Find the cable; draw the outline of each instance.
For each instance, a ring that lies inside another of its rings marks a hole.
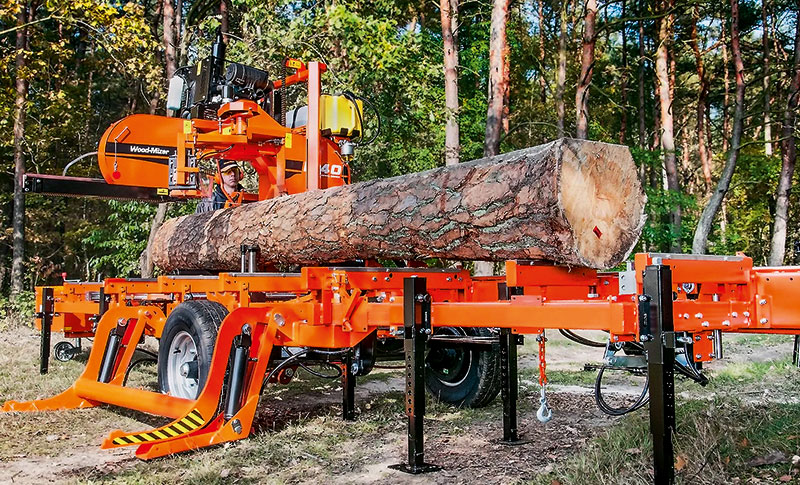
[[[310,368],[307,363],[298,363],[299,367],[303,368],[307,372],[317,377],[325,379],[333,379],[338,378],[342,376],[343,372],[341,367],[336,365],[329,362],[320,361],[314,364],[321,366],[326,366],[331,367],[337,370],[337,372],[335,375],[325,374],[316,371]]]
[[[607,346],[607,343],[594,341],[578,335],[571,331],[566,329],[560,329],[559,332],[565,337],[577,343],[591,347],[604,348]]]
[[[368,145],[374,142],[380,134],[382,125],[381,122],[381,117],[379,112],[375,106],[369,99],[349,91],[344,91],[343,95],[355,105],[362,131],[358,145],[363,146]],[[377,120],[377,128],[369,140],[363,141],[364,138],[363,133],[365,130],[361,110],[358,109],[358,105],[356,99],[360,100],[365,104],[370,107],[376,116]]]
[[[643,389],[637,400],[629,407],[616,408],[611,406],[603,399],[601,387],[603,374],[607,366],[604,365],[600,367],[595,383],[594,390],[594,395],[596,403],[599,409],[606,414],[613,416],[621,416],[639,409],[649,402],[648,390],[649,382],[649,375],[646,377]]]
[[[122,386],[124,387],[127,383],[129,376],[130,372],[138,365],[142,363],[146,363],[148,362],[157,364],[158,360],[148,356],[146,357],[135,360],[129,364],[124,376]],[[137,349],[140,350],[142,349]],[[145,352],[148,353],[150,352]]]

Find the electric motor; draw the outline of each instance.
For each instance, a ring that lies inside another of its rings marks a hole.
[[[228,64],[224,77],[225,83],[239,87],[254,90],[265,90],[269,85],[269,76],[267,72],[262,70],[241,64],[233,62]]]

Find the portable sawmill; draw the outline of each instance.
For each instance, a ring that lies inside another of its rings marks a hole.
[[[174,419],[165,426],[139,432],[112,431],[101,446],[107,448],[135,445],[137,457],[149,459],[248,437],[258,402],[268,383],[288,384],[300,366],[327,365],[341,370],[343,419],[355,419],[354,392],[357,377],[368,374],[380,359],[405,359],[405,408],[408,419],[408,458],[397,468],[414,474],[437,469],[424,460],[423,431],[426,387],[436,398],[458,406],[483,406],[503,391],[503,442],[517,443],[517,348],[524,334],[536,334],[539,347],[540,421],[551,419],[546,392],[545,329],[557,329],[582,343],[575,330],[602,330],[609,333],[595,397],[607,413],[620,414],[645,406],[649,397],[656,483],[673,482],[672,432],[675,426],[674,372],[703,384],[702,363],[721,357],[724,332],[800,334],[800,307],[794,298],[800,285],[800,268],[754,268],[749,257],[638,253],[625,271],[611,272],[526,260],[506,260],[504,276],[477,277],[464,270],[417,267],[382,267],[369,260],[334,266],[305,266],[292,273],[258,272],[254,247],[242,246],[240,271],[205,275],[169,274],[150,279],[111,278],[101,282],[70,282],[36,289],[36,323],[42,335],[41,372],[47,372],[51,332],[63,332],[67,338],[95,337],[85,369],[74,385],[55,397],[26,402],[6,401],[3,412],[38,411],[81,408],[110,404]],[[31,193],[161,201],[203,198],[220,156],[248,163],[258,176],[258,191],[230,198],[229,205],[342,186],[350,181],[348,162],[364,133],[364,101],[353,94],[327,95],[320,92],[324,63],[287,60],[281,78],[272,80],[266,71],[225,60],[225,46],[218,37],[211,55],[192,67],[179,69],[170,83],[168,106],[177,116],[131,115],[111,125],[101,137],[97,153],[102,179],[28,174],[25,189]],[[624,408],[609,407],[600,394],[603,371],[609,367],[647,373],[649,381],[636,403]],[[157,392],[126,386],[126,377],[145,335],[159,339]],[[288,109],[286,86],[307,83],[307,105]],[[54,351],[59,360],[68,359],[78,348],[62,341]],[[603,233],[594,225],[595,238]]]

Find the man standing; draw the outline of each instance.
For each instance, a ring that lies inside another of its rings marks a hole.
[[[210,196],[200,201],[197,206],[196,213],[202,213],[217,210],[238,203],[241,196],[242,187],[239,183],[242,177],[242,171],[235,160],[223,159],[218,160],[218,171],[213,190]]]

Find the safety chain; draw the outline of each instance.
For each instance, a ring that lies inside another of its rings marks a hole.
[[[538,343],[539,367],[539,382],[541,390],[540,401],[540,406],[537,412],[537,418],[540,422],[545,423],[549,421],[552,417],[552,410],[548,407],[548,403],[546,393],[547,378],[546,373],[546,367],[545,346],[547,339],[543,329],[536,339]]]

